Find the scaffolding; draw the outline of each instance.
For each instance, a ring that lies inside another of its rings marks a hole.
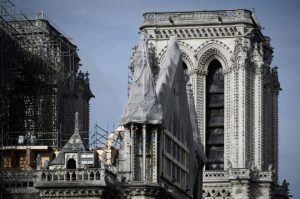
[[[122,132],[123,131],[118,131],[118,129],[112,132],[110,132],[97,124],[96,125],[95,123],[93,132],[91,132],[89,142],[90,140],[90,144],[91,149],[95,149],[102,150],[107,149],[111,146],[112,146],[117,149],[120,149],[122,145],[122,136],[120,132]],[[110,143],[114,143],[112,145],[108,144]]]
[[[62,147],[68,138],[73,134],[74,126],[73,115],[75,114],[78,104],[76,101],[76,83],[80,78],[78,72],[80,59],[77,54],[77,47],[56,28],[45,19],[43,14],[41,19],[30,20],[25,14],[17,12],[14,4],[9,0],[0,0],[0,73],[1,77],[0,88],[0,138],[1,146],[10,145],[45,145],[56,148]],[[87,75],[83,79],[86,85],[84,89],[89,90],[83,94],[86,95],[87,104],[93,95],[89,89],[88,79]],[[83,117],[89,117],[89,107],[86,107],[87,115]],[[82,131],[88,131],[88,125],[84,124],[87,128]]]

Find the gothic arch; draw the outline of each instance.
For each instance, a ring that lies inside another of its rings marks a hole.
[[[231,56],[232,52],[227,45],[217,40],[213,40],[209,42],[206,42],[200,46],[199,45],[198,52],[196,52],[195,56],[197,60],[196,62],[198,66],[198,70],[199,69],[207,72],[208,66],[212,60],[216,59],[220,62],[222,66],[224,71],[228,70],[229,67],[230,69],[231,64],[231,60],[229,59]]]
[[[232,54],[233,52],[228,45],[227,45],[221,41],[213,39],[209,40],[201,44],[195,51],[197,58],[198,56],[201,52],[203,52],[202,48],[203,49],[213,48],[211,47],[213,47],[222,49],[226,51],[228,51],[228,53]]]
[[[193,54],[193,48],[189,45],[188,44],[183,42],[184,41],[178,41],[179,47],[182,53],[182,61],[185,62],[188,68],[188,70],[192,70],[196,68],[194,63],[195,63],[194,57],[192,56]],[[158,64],[160,65],[162,62],[165,56],[166,48],[167,50],[167,44],[160,52],[158,55]]]
[[[210,48],[202,54],[199,58],[197,64],[198,62],[198,68],[204,71],[207,71],[208,69],[208,67],[211,61],[215,59],[219,61],[221,64],[223,68],[223,70],[226,70],[229,66],[228,67],[228,62],[225,56],[216,48]]]

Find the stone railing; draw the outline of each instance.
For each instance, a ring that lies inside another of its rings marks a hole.
[[[40,171],[38,179],[38,181],[43,182],[63,181],[86,181],[90,182],[97,181],[103,181],[104,179],[104,169],[85,169],[83,170],[54,170]]]
[[[247,10],[220,10],[216,11],[208,11],[186,12],[176,12],[156,13],[152,12],[144,14],[144,21],[142,26],[153,25],[157,24],[166,25],[171,25],[172,23],[177,24],[183,23],[200,24],[204,23],[225,22],[240,22],[253,23],[251,13],[251,11]]]
[[[250,169],[243,169],[231,168],[233,169],[229,169],[229,179],[250,179]]]
[[[269,182],[273,181],[274,177],[274,175],[272,171],[262,171],[258,172],[254,174],[253,173],[253,178],[255,181],[264,182]]]
[[[0,171],[0,181],[2,187],[3,185],[6,189],[17,188],[24,188],[33,187],[37,177],[36,172],[32,171]]]
[[[203,174],[203,181],[206,182],[223,181],[227,181],[239,179],[250,179],[257,182],[271,182],[275,180],[275,174],[271,171],[256,171],[258,170],[253,171],[249,169],[245,169],[231,168],[231,169],[224,171],[204,171]]]
[[[208,182],[220,181],[224,181],[228,180],[228,171],[204,171],[203,174],[203,181]]]

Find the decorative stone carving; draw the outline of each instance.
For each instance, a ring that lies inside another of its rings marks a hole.
[[[41,170],[41,156],[39,153],[36,158],[36,168],[37,170]]]
[[[215,48],[212,48],[208,49],[204,54],[203,53],[199,59],[199,67],[203,69],[207,70],[207,68],[204,68],[211,60],[213,58],[221,59],[221,63],[222,61],[224,64],[224,69],[228,68],[227,58],[226,60],[225,56],[217,49]]]
[[[209,63],[216,58],[223,66],[224,83],[224,171],[205,171],[203,175],[204,187],[203,197],[208,198],[218,197],[257,198],[250,188],[264,193],[269,193],[269,186],[276,181],[276,176],[278,164],[278,94],[280,87],[278,79],[277,68],[270,68],[273,51],[270,44],[270,39],[262,34],[254,12],[237,10],[232,12],[217,11],[213,12],[191,12],[183,13],[179,12],[167,13],[146,13],[144,22],[141,29],[152,35],[151,39],[156,47],[158,54],[159,64],[163,58],[166,47],[166,41],[170,36],[175,35],[179,38],[182,57],[188,68],[187,74],[189,75],[192,86],[200,136],[205,143],[207,139],[205,134],[206,128],[206,108],[207,104],[206,97],[206,80],[209,69]],[[274,172],[269,170],[268,166],[271,162],[274,166]],[[267,149],[268,142],[272,142],[273,149]],[[269,185],[262,187],[262,182]]]

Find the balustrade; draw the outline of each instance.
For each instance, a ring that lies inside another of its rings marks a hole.
[[[6,189],[13,188],[22,188],[33,187],[34,185],[34,183],[37,177],[35,172],[31,171],[20,171],[15,172],[7,171],[0,171],[0,184],[4,185]]]
[[[42,171],[41,177],[40,180],[45,182],[50,181],[97,181],[104,180],[100,177],[103,176],[104,176],[104,170],[102,169],[87,169],[83,170],[56,170]]]
[[[249,179],[250,177],[250,170],[248,169],[229,169],[229,178],[234,179],[238,179],[242,178]]]
[[[273,181],[274,175],[272,172],[268,171],[260,171],[262,172],[258,172],[254,177],[256,182],[257,181],[261,181],[259,182],[264,181],[269,181],[267,182],[272,181]]]
[[[203,177],[203,181],[220,181],[224,180],[224,181],[228,179],[228,172],[226,171],[204,171]]]

